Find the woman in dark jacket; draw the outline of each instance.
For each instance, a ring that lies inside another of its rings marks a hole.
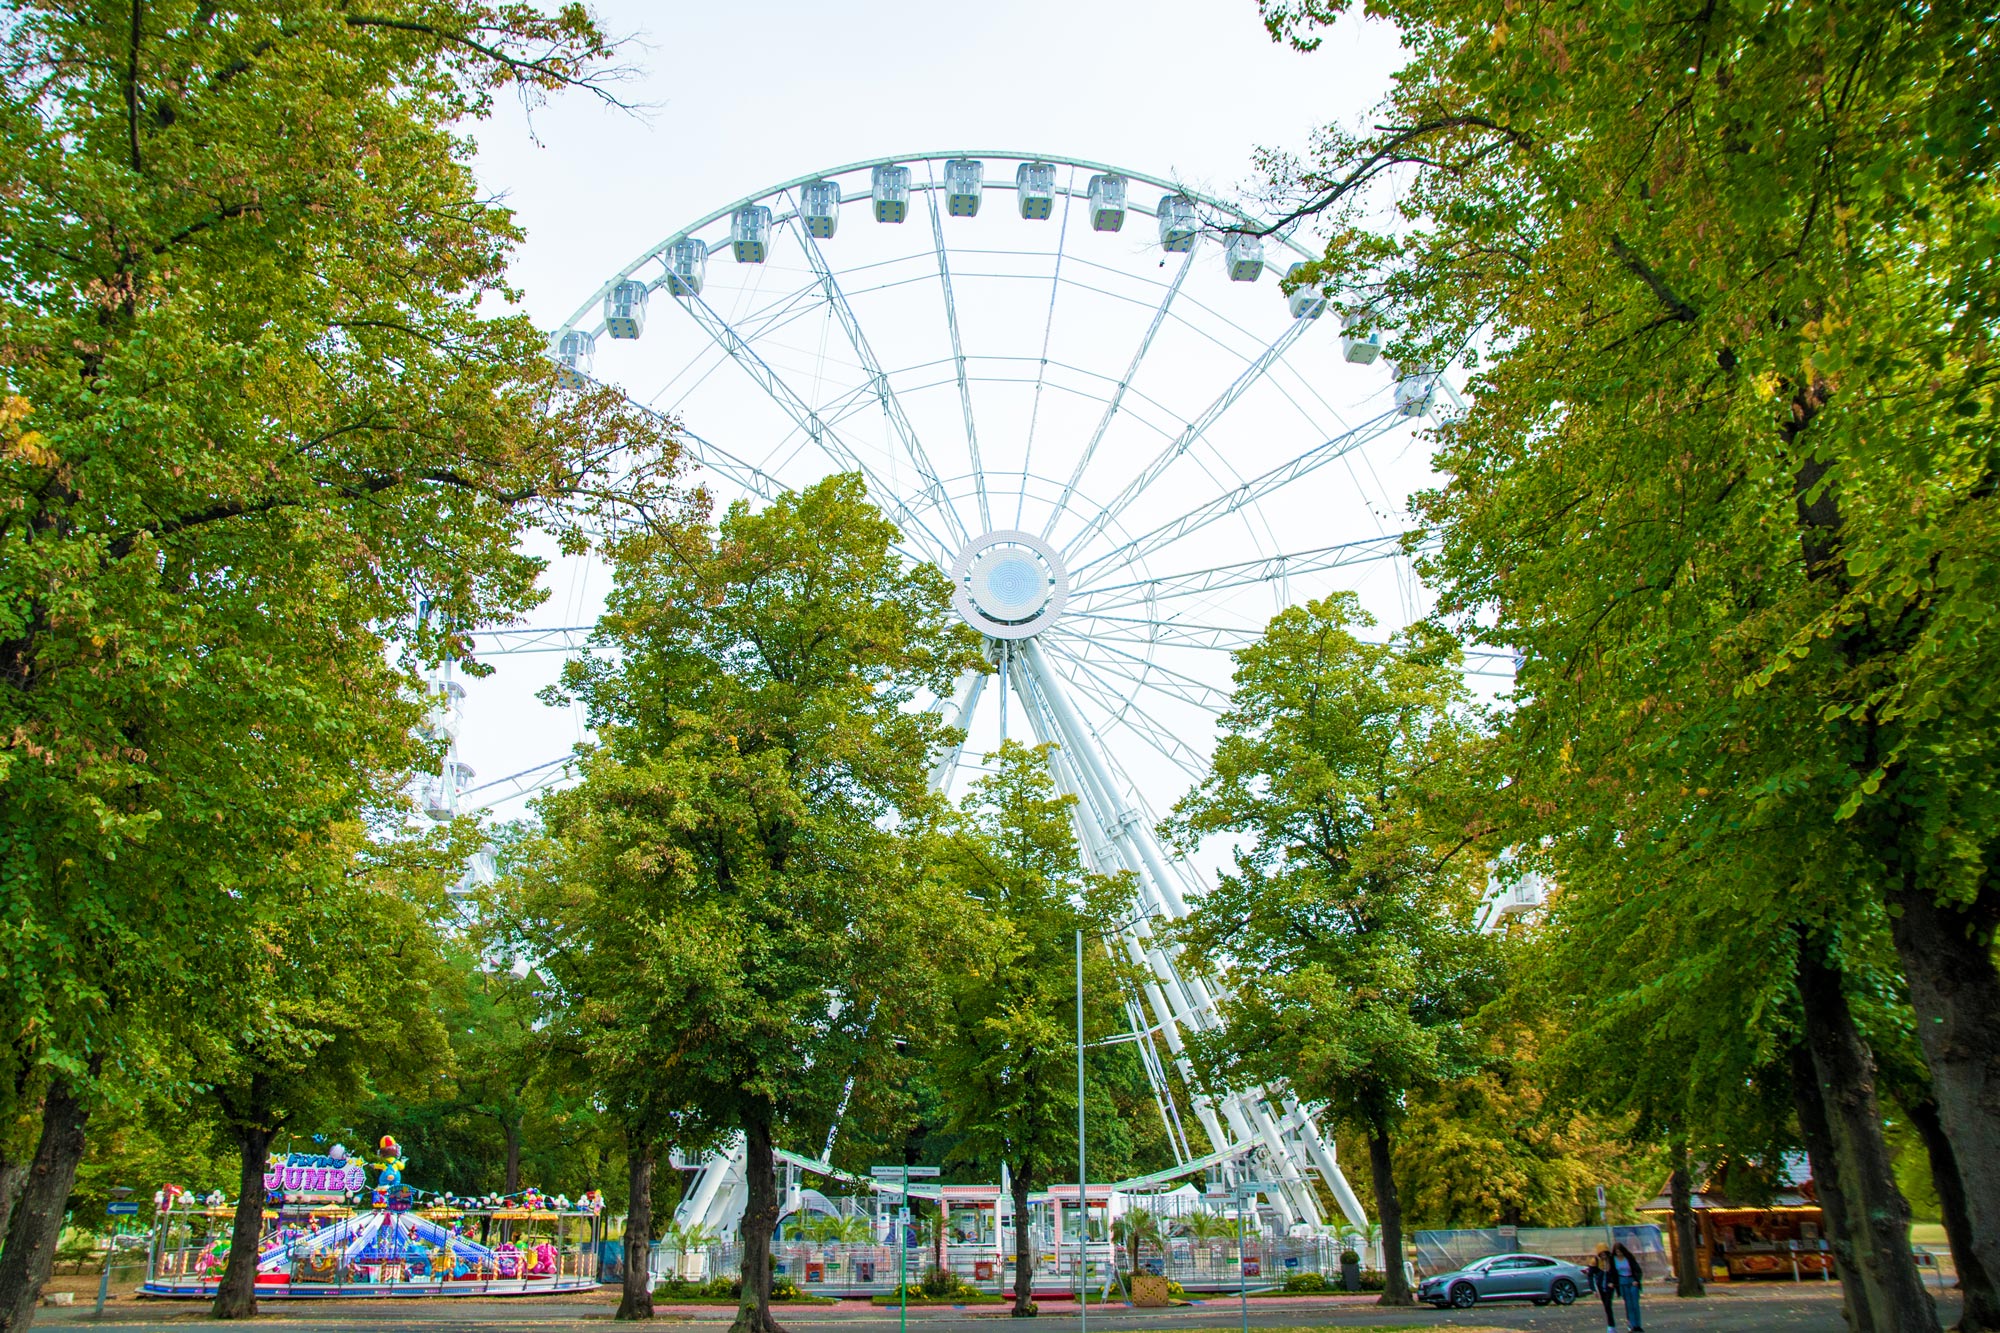
[[[1625,1307],[1630,1333],[1643,1333],[1640,1310],[1640,1292],[1643,1279],[1643,1270],[1637,1256],[1622,1241],[1613,1248],[1612,1267]]]
[[[1613,1257],[1607,1246],[1599,1245],[1589,1268],[1591,1289],[1599,1295],[1602,1301],[1605,1314],[1607,1333],[1616,1333],[1616,1322],[1613,1310],[1613,1299],[1617,1286]]]

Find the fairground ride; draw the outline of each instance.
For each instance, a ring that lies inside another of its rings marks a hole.
[[[1430,476],[1416,427],[1457,399],[1435,368],[1391,365],[1365,327],[1338,328],[1323,290],[1278,291],[1275,277],[1313,252],[1234,205],[1159,175],[1064,156],[964,150],[858,161],[797,177],[723,206],[659,241],[610,275],[551,340],[565,374],[617,384],[636,402],[675,416],[717,496],[765,500],[838,471],[857,472],[902,533],[901,552],[949,573],[959,614],[984,635],[993,674],[967,673],[953,696],[931,702],[969,741],[937,763],[931,781],[944,792],[1005,734],[1053,744],[1053,776],[1075,799],[1076,832],[1090,866],[1136,877],[1139,909],[1104,943],[1137,964],[1145,984],[1122,1000],[1168,1136],[1184,1169],[1276,1183],[1267,1196],[1280,1230],[1328,1228],[1315,1174],[1349,1225],[1366,1219],[1313,1112],[1280,1084],[1204,1096],[1184,1039],[1220,1022],[1214,981],[1187,973],[1155,933],[1203,894],[1203,872],[1156,841],[1157,815],[1202,775],[1217,716],[1229,703],[1231,651],[1252,641],[1277,609],[1342,589],[1356,593],[1386,634],[1424,611],[1402,540],[1407,495]],[[680,1223],[731,1231],[744,1201],[741,1147],[708,1160],[680,1207]],[[432,806],[483,805],[564,780],[566,759],[476,787],[452,754]],[[480,653],[582,648],[586,627],[481,632]]]

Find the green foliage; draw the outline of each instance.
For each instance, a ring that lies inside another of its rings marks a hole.
[[[1317,1272],[1300,1272],[1287,1276],[1282,1289],[1288,1293],[1307,1294],[1335,1291],[1339,1289],[1336,1283],[1328,1280],[1326,1276]]]
[[[695,1148],[706,1134],[750,1119],[826,1124],[852,1071],[894,1062],[892,1039],[928,996],[929,950],[949,913],[930,901],[890,819],[919,824],[930,816],[924,763],[941,736],[935,717],[902,707],[918,687],[945,690],[971,652],[935,571],[903,568],[888,549],[893,531],[866,502],[858,479],[840,477],[754,513],[735,505],[714,530],[691,526],[633,536],[617,547],[617,584],[597,636],[618,654],[568,666],[563,690],[584,703],[601,742],[584,760],[582,784],[543,799],[547,839],[520,860],[508,916],[524,933],[523,950],[545,960],[553,1022],[617,1114]],[[892,1097],[893,1076],[859,1079]]]
[[[1127,1250],[1129,1271],[1137,1272],[1144,1247],[1150,1246],[1163,1253],[1165,1249],[1166,1229],[1159,1214],[1144,1208],[1131,1208],[1114,1221],[1112,1227],[1112,1239]]]
[[[1484,1047],[1479,1066],[1467,1075],[1412,1091],[1401,1127],[1396,1187],[1410,1218],[1422,1225],[1441,1228],[1501,1225],[1572,1226],[1596,1222],[1595,1189],[1606,1187],[1616,1220],[1636,1220],[1631,1210],[1658,1194],[1669,1168],[1662,1150],[1632,1142],[1630,1115],[1601,1115],[1551,1092],[1539,1054],[1552,1035],[1545,1027],[1484,1015]]]
[[[1197,1041],[1220,1076],[1292,1083],[1303,1097],[1324,1101],[1334,1119],[1382,1135],[1402,1115],[1406,1093],[1477,1066],[1463,1023],[1495,990],[1494,952],[1473,922],[1485,879],[1475,760],[1481,730],[1466,698],[1455,647],[1422,631],[1382,646],[1365,642],[1354,631],[1372,625],[1350,594],[1280,613],[1259,642],[1239,653],[1235,694],[1207,778],[1176,806],[1167,830],[1184,847],[1215,833],[1242,838],[1235,865],[1179,931],[1196,965],[1227,969],[1226,1029]]]
[[[655,499],[675,451],[659,430],[609,391],[562,390],[527,319],[490,315],[518,229],[474,181],[461,123],[484,112],[493,89],[587,81],[606,44],[579,10],[547,17],[526,6],[450,6],[395,0],[366,17],[334,3],[236,6],[224,23],[202,6],[14,5],[6,25],[11,59],[0,103],[0,170],[11,184],[0,261],[0,590],[0,916],[0,1023],[15,1059],[84,1077],[142,1021],[190,1025],[210,1007],[183,989],[189,952],[293,881],[292,859],[322,855],[331,831],[393,803],[405,776],[428,761],[416,671],[462,626],[500,621],[537,603],[538,561],[518,541],[532,523],[555,524],[573,545],[604,510]],[[607,494],[613,460],[635,489]]]
[[[1991,1064],[2000,979],[1988,946],[2000,907],[1993,855],[2000,740],[1992,589],[2000,562],[1991,341],[2000,294],[1985,12],[1965,7],[1627,3],[1565,18],[1494,0],[1368,0],[1365,12],[1396,23],[1412,55],[1370,131],[1327,130],[1306,159],[1268,158],[1277,182],[1320,215],[1330,243],[1311,277],[1351,294],[1347,313],[1395,332],[1395,360],[1474,368],[1470,411],[1435,430],[1441,486],[1418,501],[1444,617],[1518,660],[1504,818],[1516,840],[1563,888],[1545,958],[1575,1050],[1557,1053],[1595,1099],[1700,1144],[1767,1145],[1790,1110],[1774,1072],[1797,1030],[1791,976],[1801,937],[1853,977],[1893,932],[1900,966],[1852,985],[1877,1043],[1896,1029],[1903,979],[1918,997],[1931,1077],[1966,1082]],[[1273,32],[1307,45],[1351,6],[1340,0],[1272,0],[1263,7]],[[1991,1110],[1960,1123],[1969,1171],[1994,1158]]]
[[[972,786],[961,818],[935,842],[933,871],[961,901],[970,921],[961,952],[943,968],[947,1018],[928,1054],[956,1156],[1005,1163],[1016,1179],[1039,1182],[1075,1162],[1076,1086],[1075,936],[1080,929],[1086,937],[1086,1022],[1101,1031],[1118,1021],[1116,970],[1098,941],[1132,897],[1128,878],[1099,876],[1083,869],[1070,820],[1074,797],[1059,794],[1047,768],[1049,747],[1028,748],[1010,740],[990,759],[996,767]]]

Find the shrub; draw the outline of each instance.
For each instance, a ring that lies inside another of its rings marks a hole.
[[[1289,1293],[1317,1293],[1335,1290],[1324,1274],[1316,1272],[1301,1272],[1290,1275],[1285,1281],[1283,1290]]]
[[[796,1300],[804,1294],[792,1277],[780,1275],[773,1278],[771,1292],[772,1300]]]
[[[923,1273],[921,1281],[921,1289],[924,1295],[934,1297],[943,1297],[957,1294],[961,1285],[957,1275],[946,1269],[933,1267]]]

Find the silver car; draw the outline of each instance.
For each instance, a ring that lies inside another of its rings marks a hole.
[[[1568,1305],[1591,1287],[1588,1270],[1571,1263],[1543,1255],[1510,1253],[1486,1257],[1454,1271],[1427,1277],[1420,1283],[1418,1298],[1438,1307],[1470,1308],[1482,1300],[1528,1300],[1539,1306],[1549,1304]]]

